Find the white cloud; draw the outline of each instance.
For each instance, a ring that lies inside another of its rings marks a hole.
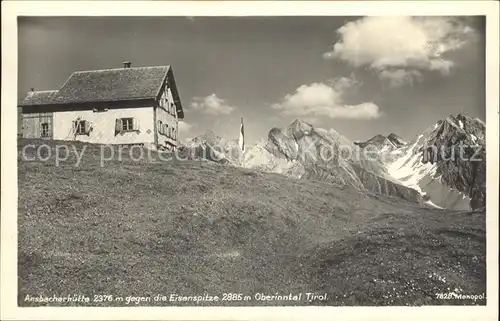
[[[178,124],[178,128],[179,132],[184,133],[182,132],[187,132],[191,130],[193,126],[191,124],[187,123],[184,121],[179,121]]]
[[[379,72],[387,71],[380,77],[392,81],[397,77],[406,79],[419,77],[418,71],[438,71],[446,75],[455,63],[444,56],[448,53],[457,50],[470,40],[474,30],[464,24],[463,20],[450,17],[402,17],[367,17],[354,21],[348,22],[336,31],[340,39],[333,46],[332,50],[324,54],[324,58],[329,58],[343,60],[356,67],[368,67]]]
[[[403,86],[407,84],[412,84],[416,81],[420,81],[422,79],[422,75],[419,71],[415,70],[395,69],[386,69],[388,70],[383,70],[378,74],[379,78],[388,82],[390,87],[399,87]]]
[[[341,92],[359,87],[361,84],[355,77],[353,72],[349,77],[341,77],[335,78],[328,80],[328,84],[336,90],[334,91]]]
[[[236,108],[225,103],[225,100],[220,98],[215,95],[217,94],[212,94],[205,97],[197,97],[193,98],[193,100],[190,105],[191,109],[199,111],[206,114],[217,115],[221,114],[226,115],[232,113]]]
[[[371,102],[367,102],[356,105],[349,105],[343,104],[343,96],[346,90],[353,88],[356,83],[355,79],[342,77],[337,79],[332,80],[329,84],[321,83],[314,83],[298,87],[294,93],[286,95],[280,103],[272,105],[272,108],[279,110],[284,116],[294,116],[303,119],[320,119],[325,117],[334,118],[359,119],[371,119],[378,118],[380,115],[378,106]]]
[[[183,121],[179,121],[178,123],[178,127],[179,137],[181,140],[182,141],[186,141],[190,139],[190,137],[192,134],[191,130],[193,127],[192,125]]]

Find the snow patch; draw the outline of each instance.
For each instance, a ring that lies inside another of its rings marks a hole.
[[[403,156],[387,167],[388,172],[393,178],[397,180],[402,184],[406,186],[416,190],[421,193],[422,191],[419,185],[419,183],[425,176],[430,175],[434,175],[436,171],[436,165],[430,164],[429,163],[425,164],[420,161],[420,155],[418,154],[407,153],[407,155]]]
[[[392,163],[387,165],[387,170],[389,175],[403,185],[413,189],[420,193],[422,196],[425,195],[424,191],[420,188],[419,184],[426,176],[434,177],[437,170],[437,164],[423,163],[421,161],[421,155],[413,152],[419,141],[424,136],[420,135],[417,140],[410,149],[406,150],[406,154],[399,158]],[[435,208],[441,208],[430,200],[425,202],[427,204]]]
[[[442,175],[437,176],[438,164],[424,163],[421,161],[422,155],[419,153],[414,153],[415,149],[417,146],[418,141],[421,137],[419,136],[416,143],[409,149],[404,150],[404,154],[393,162],[386,165],[388,174],[399,183],[405,186],[413,189],[420,193],[423,197],[426,194],[419,185],[426,177],[438,180],[440,183]],[[426,204],[431,207],[441,209],[441,207],[432,202],[432,199],[424,202]],[[450,192],[459,192],[463,199],[469,198],[467,196],[455,189],[450,189]]]
[[[390,146],[388,145],[386,145],[378,152],[383,153],[390,152],[392,150]],[[393,145],[395,147],[392,143],[390,144]]]
[[[459,121],[459,125],[461,129],[464,129],[464,126],[462,121],[461,120],[457,120]]]
[[[431,206],[432,207],[439,209],[443,209],[443,208],[435,204],[430,200],[425,202],[426,204]]]

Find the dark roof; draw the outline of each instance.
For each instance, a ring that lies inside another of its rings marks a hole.
[[[156,99],[158,96],[167,76],[172,74],[170,66],[156,66],[152,67],[138,67],[74,72],[58,91],[50,91],[50,94],[41,94],[45,92],[30,92],[25,99],[21,102],[20,106],[52,105],[82,103],[101,102],[126,101],[144,99]],[[172,88],[172,92],[178,108],[179,117],[183,119],[183,113],[182,109],[176,88]]]
[[[53,100],[53,98],[58,91],[56,90],[49,90],[47,91],[33,91],[29,92],[22,102],[22,105],[45,105],[50,104]]]
[[[74,72],[62,87],[54,99],[54,103],[75,103],[88,102],[111,101],[156,98],[167,75],[170,66],[160,66],[158,67],[150,67],[128,68],[88,71],[82,71]]]

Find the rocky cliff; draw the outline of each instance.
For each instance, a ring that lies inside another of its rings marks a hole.
[[[392,132],[389,136],[377,135],[364,143],[353,143],[332,129],[328,130],[315,127],[298,119],[285,128],[273,128],[269,131],[267,141],[261,145],[248,146],[244,156],[239,150],[237,140],[228,140],[220,137],[209,131],[179,148],[182,157],[189,159],[204,159],[222,164],[252,168],[256,168],[262,171],[282,174],[292,177],[327,181],[333,184],[353,186],[358,189],[425,203],[431,206],[459,210],[480,209],[485,206],[486,179],[485,174],[485,124],[481,120],[462,115],[457,115],[441,120],[408,143]]]
[[[301,121],[297,120],[284,129],[273,128],[269,133],[265,149],[278,158],[300,163],[304,169],[304,178],[325,180],[336,184],[349,185],[362,190],[368,190],[375,193],[399,197],[417,202],[421,196],[418,192],[399,183],[389,175],[384,164],[378,158],[376,153],[365,154],[362,149],[332,129],[328,130],[318,128]]]
[[[439,121],[420,135],[407,145],[390,153],[387,164],[388,171],[395,179],[412,188],[427,193],[435,204],[445,208],[466,210],[483,208],[485,204],[486,184],[485,123],[479,119],[459,114],[455,116],[451,116]]]
[[[393,132],[387,136],[384,136],[380,134],[376,135],[370,139],[364,142],[355,142],[354,144],[361,148],[365,149],[369,147],[376,151],[381,153],[388,152],[401,148],[408,144],[402,138],[395,134]]]

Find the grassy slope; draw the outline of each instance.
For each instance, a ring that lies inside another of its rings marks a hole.
[[[103,168],[99,166],[99,147],[88,145],[81,165],[76,169],[74,156],[56,168],[52,160],[42,163],[19,160],[19,305],[30,305],[22,300],[26,294],[36,295],[100,294],[148,296],[175,293],[186,295],[222,295],[223,291],[252,295],[257,292],[285,294],[312,291],[328,293],[328,300],[309,303],[319,305],[485,304],[485,301],[437,300],[434,293],[445,293],[456,288],[470,294],[485,293],[485,213],[452,212],[419,208],[417,204],[375,195],[368,195],[353,189],[314,181],[289,179],[283,176],[195,161],[133,162],[125,154],[122,161],[107,162]],[[279,302],[265,303],[253,300],[242,305],[283,304]],[[28,142],[20,139],[19,151]]]

